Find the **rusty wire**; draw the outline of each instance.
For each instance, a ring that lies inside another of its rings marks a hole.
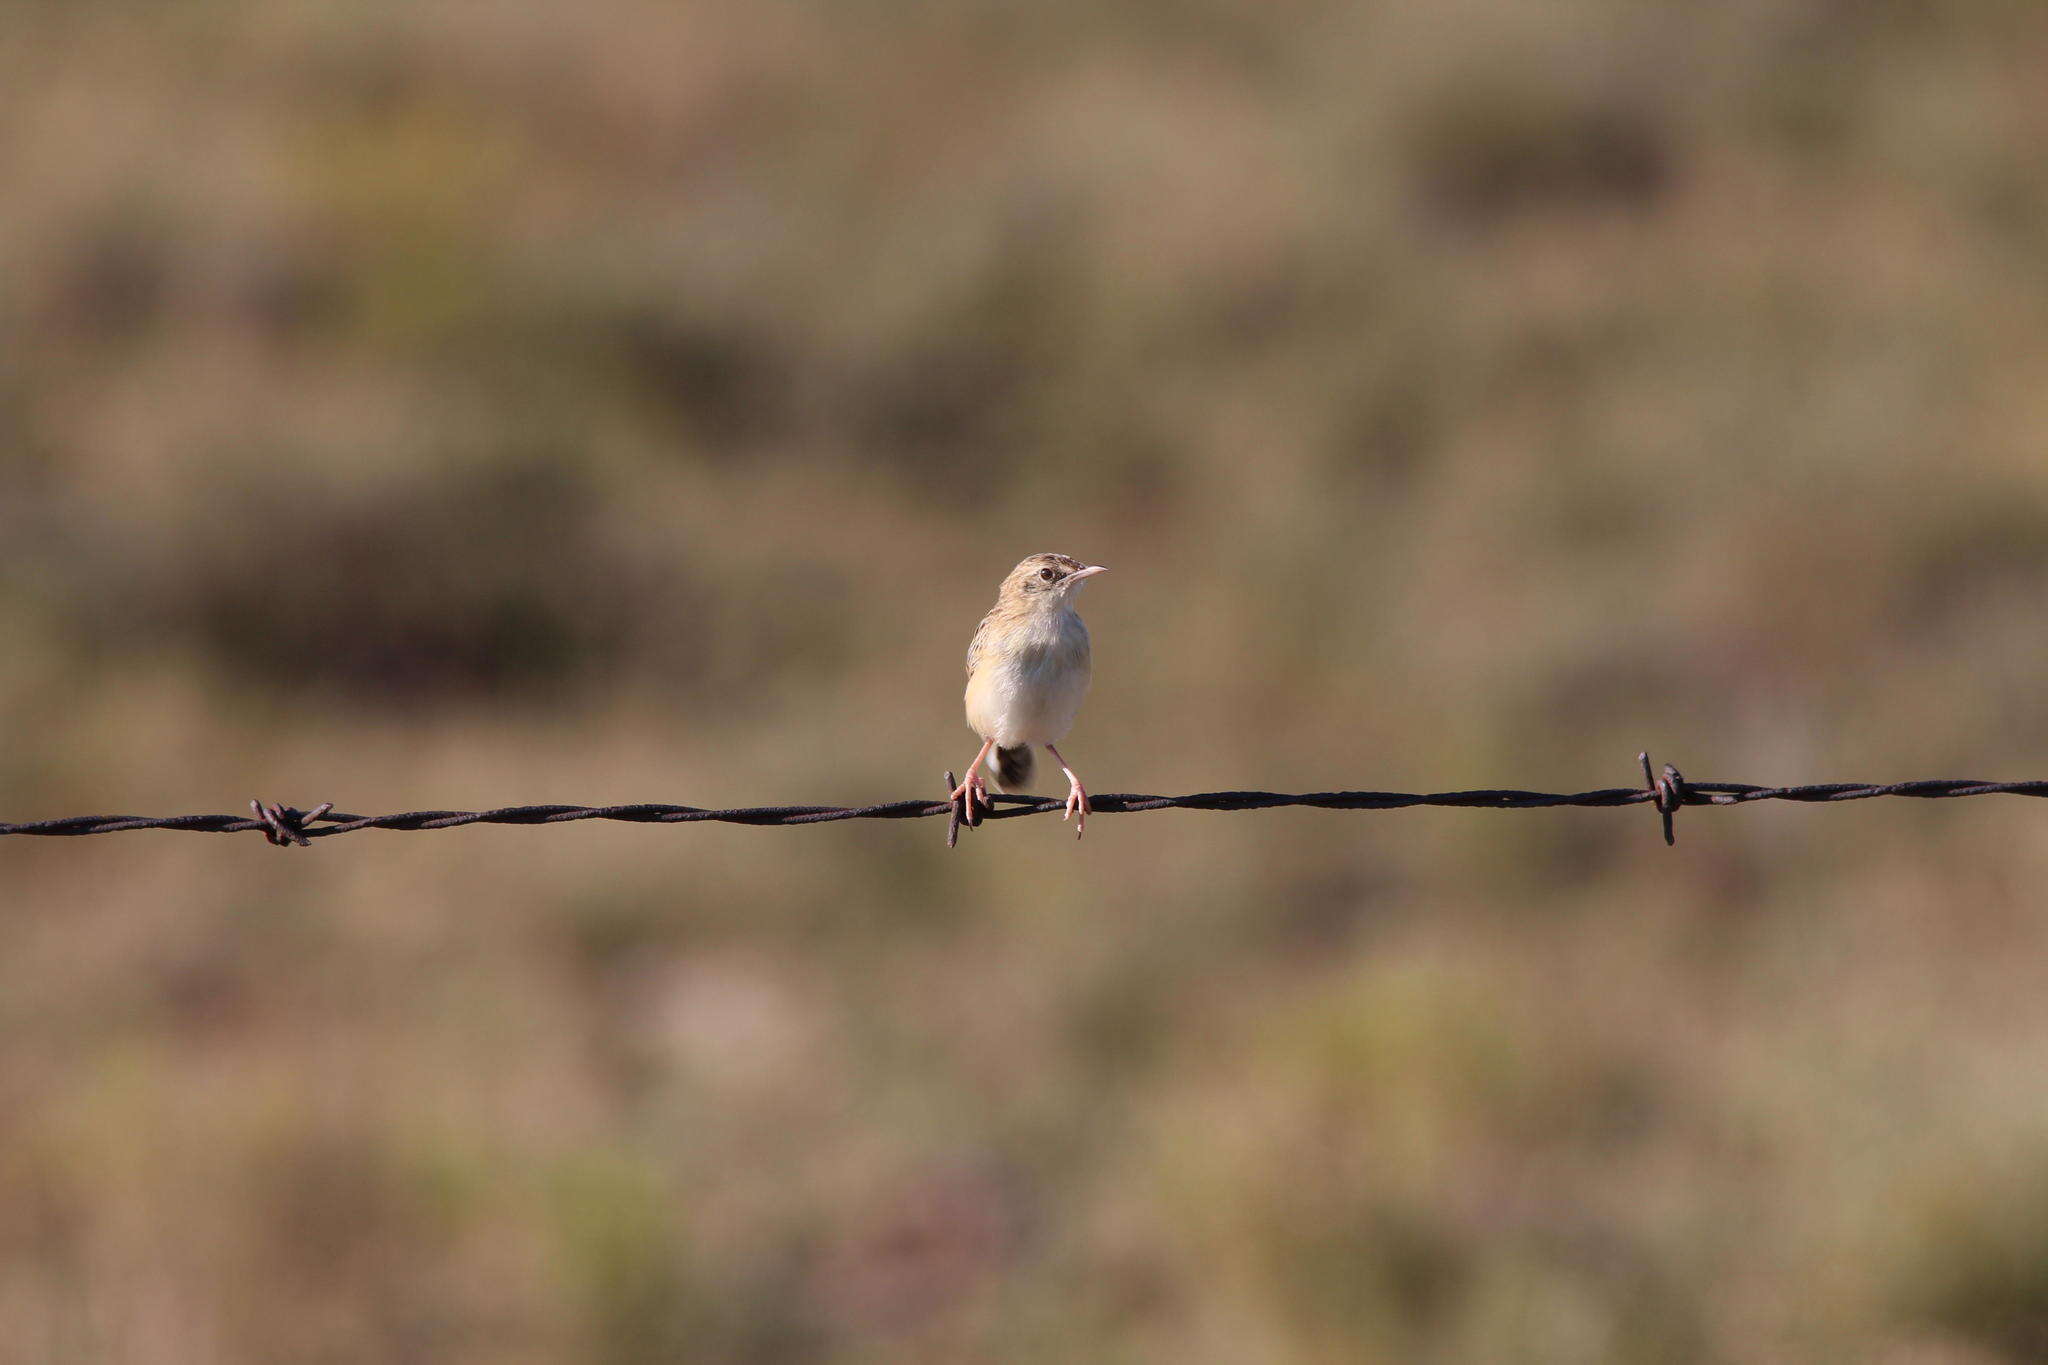
[[[75,836],[152,829],[229,833],[257,830],[275,846],[310,845],[310,840],[371,829],[414,831],[447,829],[471,824],[538,825],[594,820],[664,824],[708,821],[763,826],[807,825],[854,819],[908,819],[947,816],[949,847],[963,825],[1063,811],[1064,799],[998,794],[970,820],[953,800],[910,799],[857,807],[805,805],[717,809],[650,803],[607,806],[525,805],[477,811],[423,810],[368,817],[334,811],[331,801],[308,810],[251,800],[252,815],[82,816],[0,824],[0,835]],[[1291,794],[1263,791],[1220,791],[1178,796],[1107,794],[1091,796],[1092,812],[1099,815],[1166,810],[1242,811],[1294,807],[1340,810],[1389,810],[1420,806],[1523,810],[1563,807],[1612,807],[1647,804],[1659,813],[1666,843],[1676,842],[1672,818],[1681,807],[1735,805],[1758,801],[1833,802],[1888,797],[1935,799],[2001,794],[2048,798],[2048,780],[1931,779],[1882,784],[1839,782],[1780,787],[1688,781],[1671,765],[1654,774],[1647,754],[1639,754],[1645,785],[1568,793],[1489,789],[1425,793],[1338,791]],[[947,792],[955,785],[951,772],[944,774]]]

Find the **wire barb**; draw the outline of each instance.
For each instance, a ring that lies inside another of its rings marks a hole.
[[[333,802],[324,802],[309,812],[303,812],[294,807],[271,804],[252,798],[249,803],[257,827],[261,828],[267,841],[275,846],[288,847],[295,843],[303,848],[311,845],[305,831],[305,825],[326,815],[333,809]]]
[[[962,800],[953,795],[957,786],[954,774],[951,770],[946,770],[943,775],[949,810],[949,816],[946,840],[947,847],[951,849],[956,846],[958,833],[963,823]]]
[[[1681,773],[1673,765],[1665,764],[1660,775],[1653,776],[1649,754],[1645,751],[1638,754],[1645,782],[1645,789],[1661,817],[1663,835],[1666,846],[1675,846],[1674,816],[1676,811],[1687,799],[1685,782]]]

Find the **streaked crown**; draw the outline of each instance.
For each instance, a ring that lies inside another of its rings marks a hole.
[[[1035,605],[1063,602],[1090,577],[1102,571],[1099,566],[1091,567],[1069,556],[1053,553],[1030,555],[1020,562],[1004,580],[1000,596],[1005,599]]]

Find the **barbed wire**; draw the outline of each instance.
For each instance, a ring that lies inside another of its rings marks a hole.
[[[965,812],[960,801],[908,799],[858,807],[804,805],[715,809],[652,803],[605,806],[523,805],[476,811],[424,810],[369,817],[335,812],[330,801],[306,810],[251,799],[251,816],[204,814],[160,817],[78,816],[0,825],[0,836],[80,836],[150,829],[227,833],[258,831],[274,846],[309,845],[311,840],[370,829],[425,831],[479,824],[531,826],[594,820],[657,824],[715,822],[762,826],[794,826],[858,819],[909,819],[948,816],[947,845],[953,847],[962,826],[1066,810],[1064,798],[993,794],[986,809]],[[1890,797],[1939,799],[2001,794],[2048,798],[2048,780],[1929,779],[1885,784],[1839,782],[1776,787],[1737,783],[1690,782],[1671,764],[1654,774],[1647,753],[1639,755],[1645,785],[1570,793],[1491,789],[1423,793],[1340,791],[1291,794],[1263,791],[1220,791],[1177,796],[1110,794],[1090,796],[1092,814],[1123,814],[1175,809],[1231,812],[1291,807],[1343,810],[1389,810],[1423,806],[1503,810],[1650,805],[1660,814],[1666,844],[1675,844],[1674,815],[1680,807],[1733,805],[1768,800],[1819,803]],[[945,791],[954,790],[954,774],[944,773]]]

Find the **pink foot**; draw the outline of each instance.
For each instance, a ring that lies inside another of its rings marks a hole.
[[[1091,809],[1087,792],[1078,777],[1053,745],[1048,743],[1046,747],[1070,782],[1070,790],[1063,819],[1075,818],[1077,840],[1085,832],[1085,820]]]
[[[949,801],[964,801],[962,816],[963,822],[971,826],[976,823],[975,804],[977,798],[985,811],[991,809],[985,779],[980,772],[978,762],[976,767],[970,770],[967,776],[949,795]]]
[[[1067,798],[1063,822],[1070,817],[1075,817],[1077,840],[1081,837],[1085,830],[1085,820],[1091,809],[1087,792],[1078,779],[1070,776],[1070,791]]]

